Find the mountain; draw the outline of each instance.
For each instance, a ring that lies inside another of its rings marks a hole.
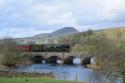
[[[79,33],[64,37],[64,41],[65,39],[70,41],[78,43],[76,42],[80,43],[78,41],[82,42],[81,41],[81,40],[84,41],[85,41],[87,37],[96,38],[98,36],[104,36],[111,40],[118,41],[119,36],[121,39],[121,40],[125,40],[125,27],[124,26],[122,27],[116,27],[104,29],[97,30],[93,30],[90,32],[91,31],[79,32]]]
[[[64,27],[64,28],[57,30],[51,33],[45,33],[36,35],[33,37],[44,38],[48,38],[46,37],[50,38],[63,36],[67,36],[75,33],[77,33],[79,32],[75,29],[71,27]]]
[[[22,43],[22,42],[25,43],[33,42],[42,43],[52,42],[56,40],[58,40],[59,37],[67,37],[65,38],[69,37],[67,36],[78,35],[77,37],[79,37],[78,39],[82,39],[80,38],[82,35],[84,34],[81,34],[85,32],[79,32],[75,29],[71,27],[64,27],[64,28],[57,30],[51,33],[45,33],[36,35],[32,37],[22,38],[18,38],[14,39],[18,42],[18,41]],[[107,37],[111,39],[115,39],[116,40],[118,33],[120,33],[125,36],[125,27],[113,27],[115,28],[110,28],[106,29],[96,30],[94,31],[96,35],[101,35],[99,34],[104,33]],[[72,38],[74,38],[73,36]],[[76,33],[78,34],[75,34]]]
[[[64,27],[64,28],[57,30],[51,33],[45,33],[36,35],[32,37],[22,38],[15,38],[15,41],[19,43],[20,44],[25,44],[34,43],[34,42],[38,44],[45,43],[47,43],[51,41],[51,42],[57,39],[58,39],[58,38],[63,36],[64,37],[77,33],[79,32],[75,29],[71,27]]]
[[[75,34],[62,38],[61,37],[59,43],[70,43],[72,49],[70,49],[74,52],[86,52],[84,53],[89,52],[94,52],[95,50],[95,54],[96,53],[95,49],[98,49],[95,47],[97,47],[96,45],[105,46],[105,44],[115,44],[116,46],[122,48],[120,47],[125,48],[125,27],[113,27],[115,28],[111,28],[99,30],[90,31],[80,32],[76,34]]]

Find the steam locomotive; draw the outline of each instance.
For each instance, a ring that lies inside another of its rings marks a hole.
[[[33,45],[18,45],[17,47],[23,50],[23,51],[30,52],[70,52],[70,45],[68,44],[43,44],[39,45],[35,44]]]

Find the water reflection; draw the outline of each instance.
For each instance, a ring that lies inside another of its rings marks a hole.
[[[56,79],[61,80],[74,80],[78,79],[77,80],[82,82],[97,83],[105,83],[105,79],[104,75],[103,75],[100,73],[95,72],[94,70],[85,68],[84,66],[78,65],[61,65],[45,64],[31,64],[33,65],[22,66],[22,71],[27,72],[35,72],[44,73],[42,72],[46,73],[50,73],[51,72],[55,74]],[[17,68],[14,70],[19,71],[19,68]]]
[[[79,58],[75,58],[74,57],[73,62],[75,65],[67,65],[59,64],[61,65],[57,64],[44,64],[45,62],[41,64],[36,64],[26,65],[19,67],[14,68],[15,71],[20,71],[20,70],[24,72],[31,72],[46,73],[54,73],[54,74],[56,78],[56,79],[61,80],[70,80],[75,81],[76,79],[81,82],[94,83],[106,83],[106,80],[105,75],[102,74],[102,73],[95,71],[92,69],[85,68],[83,65],[80,65],[81,61]],[[58,63],[62,63],[62,61],[57,61]]]
[[[73,60],[73,64],[81,64],[81,59],[79,58],[74,58]]]
[[[118,78],[116,81],[116,83],[123,83],[123,79],[122,78]]]

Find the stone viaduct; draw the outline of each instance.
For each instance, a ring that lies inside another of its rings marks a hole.
[[[68,52],[70,53],[62,52],[32,52],[28,53],[28,52],[24,54],[26,55],[30,55],[33,61],[37,63],[42,63],[40,62],[45,61],[45,63],[55,63],[58,61],[56,60],[61,60],[63,63],[68,64],[73,64],[73,59],[75,58],[79,58],[81,60],[81,64],[89,64],[90,62],[91,56],[88,56],[87,54],[87,56],[80,53],[72,53]]]

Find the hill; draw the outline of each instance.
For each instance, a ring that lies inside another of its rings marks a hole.
[[[103,33],[109,38],[111,39],[115,39],[115,41],[118,37],[119,36],[125,37],[125,27],[113,27],[115,28],[105,29],[97,32],[98,36],[99,35]]]
[[[46,37],[50,38],[48,37],[53,37],[66,36],[70,35],[74,33],[78,33],[79,32],[75,29],[71,27],[65,27],[63,28],[58,30],[51,33],[46,33],[35,35],[35,37],[41,38]]]
[[[90,34],[94,39],[94,37],[99,36],[103,34],[104,35],[111,40],[118,41],[116,40],[120,40],[117,38],[121,37],[123,41],[124,39],[125,41],[125,27],[116,27],[107,29],[92,31],[94,30],[89,30],[85,32],[79,32],[75,29],[71,27],[64,27],[64,28],[57,30],[51,33],[45,33],[36,35],[33,37],[21,38],[17,38],[15,39],[16,41],[24,44],[31,43],[35,43],[39,44],[44,43],[51,43],[55,42],[64,43],[71,43],[71,45],[75,46],[73,45],[80,43],[78,42],[83,42],[88,40],[86,39]]]
[[[97,48],[95,48],[98,43],[100,43],[104,45],[108,44],[109,43],[114,43],[118,46],[120,46],[121,41],[122,42],[122,46],[125,47],[125,27],[115,27],[113,28],[106,29],[95,31],[91,30],[85,31],[87,32],[82,32],[78,33],[65,37],[59,39],[59,42],[62,43],[69,43],[71,45],[72,51],[79,51],[77,52],[83,51],[87,51],[85,52],[89,51],[93,51]],[[97,42],[98,41],[100,42]]]
[[[73,34],[78,33],[78,31],[72,27],[64,27],[64,28],[57,30],[51,33],[46,33],[38,34],[33,37],[21,38],[15,38],[15,41],[21,44],[28,44],[35,43],[39,44],[44,43],[52,43],[58,40],[55,39],[58,39],[60,37],[65,37]]]

